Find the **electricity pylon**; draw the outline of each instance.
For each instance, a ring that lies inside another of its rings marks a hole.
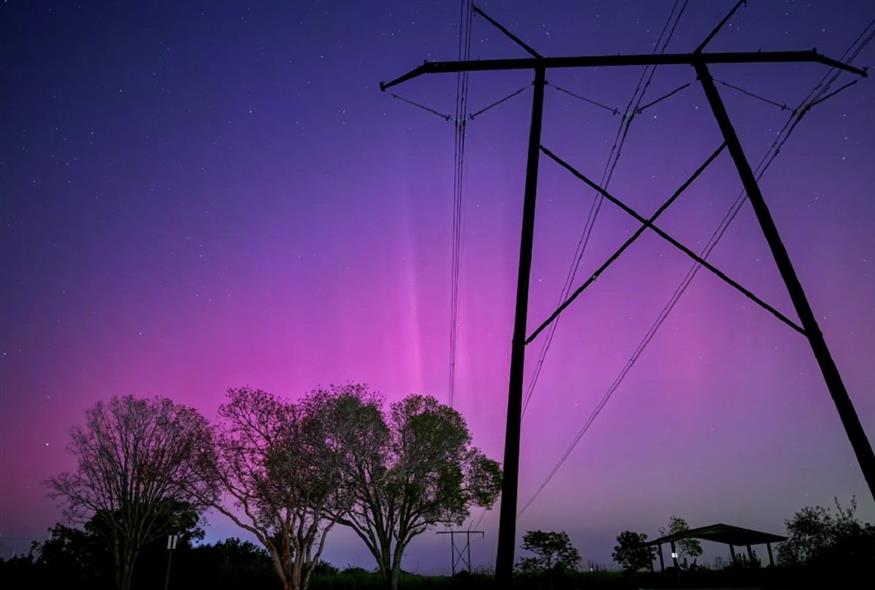
[[[875,456],[800,282],[709,70],[711,64],[818,63],[866,77],[866,71],[824,56],[816,51],[704,52],[705,48],[743,2],[739,2],[694,51],[689,53],[544,57],[475,6],[474,11],[485,18],[532,56],[527,58],[427,62],[391,81],[379,83],[382,91],[422,75],[431,74],[508,70],[532,70],[534,81],[524,192],[514,325],[512,340],[499,531],[495,573],[497,582],[503,587],[509,585],[513,568],[516,528],[520,440],[525,348],[543,328],[545,323],[527,339],[527,316],[535,217],[539,156],[541,150],[636,219],[645,227],[655,232],[806,337],[825,381],[871,493],[875,499]],[[702,88],[800,321],[801,326],[784,316],[662,230],[541,146],[541,130],[547,70],[557,69],[642,66],[681,65],[693,67]],[[553,321],[567,305],[566,301],[548,321]]]

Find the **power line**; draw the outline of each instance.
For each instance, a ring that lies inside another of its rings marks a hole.
[[[502,104],[520,94],[532,86],[532,84],[527,84],[521,88],[497,100],[469,115],[469,119],[472,120],[493,108]]]
[[[647,65],[644,69],[628,102],[617,130],[602,176],[600,184],[607,188],[622,154],[622,150],[628,135],[629,129],[655,73],[656,67]],[[566,300],[573,286],[603,201],[602,195],[596,193],[588,214],[568,272],[560,294],[558,304]],[[534,394],[535,389],[560,322],[555,321],[550,326],[544,339],[531,377],[524,396],[523,411],[524,416]],[[680,4],[680,0],[675,0],[655,44],[653,53],[664,53],[688,4],[687,0]]]
[[[789,110],[789,108],[786,104],[780,103],[747,90],[738,86],[715,78],[714,81],[724,86],[735,90],[743,94],[769,104],[777,107],[782,110]]]
[[[651,107],[671,97],[685,89],[690,86],[690,83],[686,83],[681,85],[673,90],[646,104],[637,109],[636,114],[640,114]]]
[[[454,406],[458,333],[459,293],[461,278],[463,190],[465,145],[466,137],[468,90],[468,72],[459,72],[457,76],[454,147],[453,213],[452,234],[449,353],[448,397],[450,406]],[[458,55],[459,61],[468,60],[470,56],[473,13],[473,0],[461,0],[460,3]]]
[[[557,85],[548,82],[548,86],[558,91],[577,99],[592,105],[609,111],[611,114],[616,115],[620,112],[618,108],[609,106],[571,91]]]
[[[422,104],[394,93],[390,93],[391,97],[437,116],[447,121],[451,121],[452,117],[428,106]]]

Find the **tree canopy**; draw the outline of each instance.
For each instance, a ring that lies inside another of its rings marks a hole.
[[[333,524],[326,516],[328,512],[342,510],[347,493],[341,485],[338,457],[328,444],[321,414],[324,410],[318,400],[310,399],[300,404],[294,404],[261,390],[247,388],[229,389],[226,400],[219,410],[215,453],[203,467],[204,477],[214,480],[230,503],[217,496],[212,505],[236,524],[254,535],[268,552],[284,588],[293,589],[306,588],[323,551],[326,537]]]
[[[312,575],[319,569],[327,534],[336,523],[352,528],[374,557],[386,586],[397,587],[403,554],[412,539],[437,523],[461,525],[473,506],[492,507],[501,488],[500,466],[472,445],[467,425],[459,413],[429,396],[412,394],[384,409],[381,399],[361,384],[316,390],[293,403],[257,388],[230,389],[212,427],[195,411],[165,399],[115,398],[86,412],[86,425],[74,430],[72,447],[79,469],[50,480],[52,491],[64,500],[70,516],[89,520],[85,530],[58,529],[68,540],[95,533],[108,541],[115,567],[115,585],[121,590],[129,590],[136,561],[144,547],[168,533],[179,533],[196,525],[201,510],[211,506],[259,540],[286,590],[305,590]]]
[[[519,572],[525,574],[562,574],[577,571],[581,558],[578,551],[574,546],[566,532],[547,532],[539,530],[526,532],[523,538],[522,549],[533,554],[520,560],[517,567]]]
[[[870,568],[875,565],[875,527],[860,521],[856,516],[856,501],[852,498],[849,507],[843,508],[836,498],[834,509],[818,506],[802,508],[786,521],[788,539],[779,546],[778,555],[779,563],[786,566],[799,566],[803,565],[820,566],[827,564],[831,567],[848,567],[854,569]]]
[[[336,453],[343,457],[344,485],[349,494],[348,507],[334,512],[335,521],[352,529],[360,538],[374,557],[388,587],[393,588],[397,586],[404,551],[412,539],[434,524],[462,524],[472,506],[491,507],[500,491],[500,470],[498,464],[473,447],[467,425],[459,413],[429,396],[411,395],[391,405],[387,414],[382,411],[382,400],[362,385],[348,385],[315,392],[309,401],[323,408],[324,428],[332,433],[331,440]]]
[[[130,589],[135,562],[144,545],[171,532],[180,532],[174,519],[183,505],[197,513],[204,505],[204,499],[213,497],[215,492],[210,481],[202,479],[196,465],[213,450],[210,430],[205,419],[194,410],[165,398],[143,399],[126,396],[113,398],[107,403],[100,402],[86,412],[84,425],[73,429],[70,448],[77,461],[76,469],[53,478],[48,483],[55,497],[63,501],[68,516],[75,521],[90,520],[91,524],[107,541],[112,553],[115,572],[115,585],[121,590]]]
[[[647,534],[631,531],[622,531],[617,538],[617,544],[614,548],[611,558],[627,572],[636,572],[643,569],[648,569],[652,566],[653,550],[645,545],[647,538]]]

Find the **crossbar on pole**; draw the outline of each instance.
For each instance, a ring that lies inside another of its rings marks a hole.
[[[587,67],[615,67],[622,66],[719,64],[815,62],[837,68],[864,77],[868,76],[866,71],[827,57],[814,50],[800,51],[726,52],[707,53],[608,55],[599,55],[556,57],[426,62],[422,65],[391,81],[380,83],[380,89],[384,90],[424,74],[450,73],[481,71],[533,69],[540,66],[546,69]]]

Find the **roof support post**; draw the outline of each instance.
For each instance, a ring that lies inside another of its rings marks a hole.
[[[770,566],[774,567],[774,562],[772,550],[771,543],[766,543],[766,544],[768,555]]]

